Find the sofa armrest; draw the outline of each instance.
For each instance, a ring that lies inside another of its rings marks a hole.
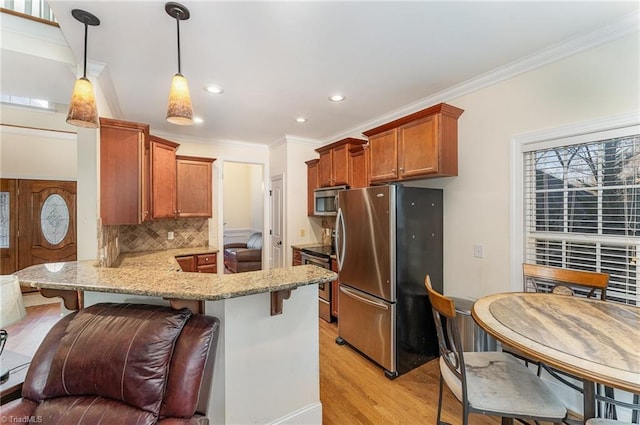
[[[0,423],[17,423],[19,422],[24,423],[26,418],[32,417],[34,412],[39,403],[26,399],[20,398],[12,401],[4,405],[0,406]]]
[[[236,262],[260,262],[262,258],[262,249],[244,249],[236,251]]]
[[[247,244],[245,243],[230,243],[224,245],[224,249],[231,248],[247,248]]]

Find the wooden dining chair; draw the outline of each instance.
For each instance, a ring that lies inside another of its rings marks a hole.
[[[535,264],[523,263],[524,288],[526,292],[539,292],[595,298],[605,301],[607,289],[609,282],[609,274],[605,273],[569,269]],[[599,416],[606,418],[616,418],[616,406],[632,409],[634,423],[638,423],[638,412],[640,408],[638,404],[638,396],[634,394],[632,403],[623,402],[615,399],[614,389],[598,385],[595,397],[598,402]],[[505,351],[524,359],[526,362],[538,364],[538,376],[543,369],[559,381],[579,392],[583,393],[583,388],[571,381],[578,379],[541,363],[537,363],[527,358],[517,351],[505,347]]]
[[[425,284],[431,304],[437,332],[440,354],[440,375],[437,425],[445,425],[441,420],[443,394],[443,381],[462,404],[463,425],[468,425],[468,417],[470,413],[493,415],[502,417],[502,424],[513,424],[514,418],[526,420],[538,420],[560,424],[566,415],[566,408],[545,385],[538,376],[512,356],[502,352],[463,352],[458,327],[454,301],[450,298],[443,296],[432,288],[428,274],[425,278]]]

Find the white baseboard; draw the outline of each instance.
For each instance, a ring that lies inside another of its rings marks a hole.
[[[276,420],[269,423],[269,425],[322,425],[322,403],[319,401],[286,415]]]

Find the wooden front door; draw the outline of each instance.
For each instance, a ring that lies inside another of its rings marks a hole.
[[[77,259],[76,228],[76,182],[64,181],[18,180],[19,195],[18,200],[18,270],[32,265],[53,262],[72,261]]]

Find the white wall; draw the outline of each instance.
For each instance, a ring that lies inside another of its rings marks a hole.
[[[445,188],[445,292],[449,295],[478,297],[488,294],[510,290],[510,250],[509,241],[511,200],[510,195],[510,139],[516,135],[587,120],[640,110],[640,40],[637,33],[592,49],[447,102],[465,110],[459,121],[459,176],[454,178],[421,181],[416,185]],[[473,244],[484,244],[484,259],[473,258]]]
[[[76,145],[76,134],[54,131],[38,130],[2,125],[0,129],[0,176],[4,178],[38,179],[53,180],[76,180],[77,174]]]
[[[283,242],[285,248],[284,265],[291,265],[292,252],[290,248],[291,244],[301,244],[317,242],[321,241],[319,221],[308,218],[306,205],[307,189],[307,168],[305,161],[317,157],[315,149],[319,146],[319,142],[313,140],[298,138],[294,136],[287,136],[270,148],[270,162],[271,176],[284,175],[285,196],[284,205],[285,224]]]
[[[223,166],[223,186],[224,204],[223,219],[225,223],[225,230],[242,228],[246,229],[251,227],[251,212],[252,208],[251,201],[251,193],[250,168],[247,164],[230,162],[225,162]]]

